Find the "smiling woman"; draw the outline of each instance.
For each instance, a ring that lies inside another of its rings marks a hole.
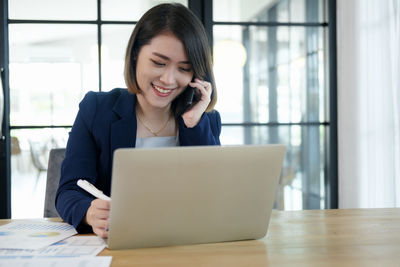
[[[197,124],[199,117],[203,111],[211,111],[215,104],[217,97],[212,65],[211,53],[206,33],[202,24],[192,12],[186,8],[151,12],[147,12],[139,21],[130,38],[125,58],[125,79],[129,92],[142,94],[145,89],[140,87],[139,80],[137,76],[142,69],[138,67],[138,64],[144,64],[141,58],[147,56],[159,72],[159,83],[151,83],[161,89],[166,90],[181,86],[189,86],[197,88],[199,103],[191,108],[192,112],[186,112],[183,117],[187,126],[192,127]],[[183,113],[186,104],[184,95],[180,97],[176,97],[180,93],[178,89],[174,96],[174,101],[171,102],[171,111],[176,118]],[[160,90],[154,91],[163,94]],[[189,84],[191,80],[195,83]],[[176,84],[179,80],[180,85]]]
[[[192,12],[181,4],[161,4],[149,10],[138,22],[129,40],[125,61],[125,79],[129,90],[117,88],[107,93],[89,92],[80,104],[78,114],[70,134],[61,173],[60,183],[56,197],[56,208],[63,219],[74,226],[80,232],[92,231],[103,238],[107,236],[110,202],[106,200],[96,199],[78,189],[77,182],[80,178],[84,178],[108,195],[110,194],[112,155],[117,148],[126,147],[150,147],[220,145],[221,120],[218,112],[213,110],[216,100],[216,91],[211,61],[210,47],[202,24]],[[194,92],[195,99],[186,99],[186,92]]]
[[[141,92],[137,96],[141,109],[154,107],[162,109],[169,109],[172,102],[175,98],[183,92],[192,79],[193,73],[185,51],[184,44],[172,34],[170,33],[158,35],[152,39],[149,45],[144,46],[141,50],[137,62],[137,82]]]

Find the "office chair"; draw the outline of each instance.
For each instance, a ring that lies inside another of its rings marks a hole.
[[[50,153],[49,158],[47,173],[46,191],[45,196],[44,217],[60,217],[55,207],[55,198],[56,192],[58,188],[61,172],[61,165],[63,160],[65,156],[65,148],[58,148],[56,149],[51,149]]]

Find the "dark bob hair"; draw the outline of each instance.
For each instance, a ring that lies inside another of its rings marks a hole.
[[[127,48],[125,59],[125,65],[124,76],[128,91],[134,94],[141,92],[138,86],[136,74],[136,61],[142,46],[149,44],[154,37],[160,34],[167,33],[171,33],[179,39],[184,44],[188,58],[194,73],[194,78],[205,80],[211,83],[212,89],[211,100],[207,108],[206,112],[211,111],[215,105],[217,98],[217,94],[212,67],[212,61],[210,48],[207,36],[203,26],[199,19],[186,7],[177,3],[170,4],[160,4],[148,10],[141,18],[136,25],[130,37]],[[179,116],[184,107],[184,92],[172,102],[171,108],[174,115]]]

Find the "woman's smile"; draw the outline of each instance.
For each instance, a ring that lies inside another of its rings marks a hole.
[[[155,85],[156,84],[152,84],[153,89],[156,95],[160,96],[161,97],[166,97],[172,94],[174,89],[176,88],[174,88],[170,89]]]
[[[163,33],[154,37],[149,44],[144,45],[141,49],[138,56],[136,69],[137,83],[140,89],[140,94],[138,94],[138,100],[142,108],[146,107],[158,109],[169,108],[173,100],[181,94],[193,78],[193,71],[187,56],[184,44],[176,37],[170,33]]]

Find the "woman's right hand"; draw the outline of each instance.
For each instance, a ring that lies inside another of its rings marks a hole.
[[[108,220],[110,213],[110,201],[100,199],[96,199],[92,201],[90,206],[86,214],[85,220],[88,225],[92,226],[93,232],[97,235],[103,238],[107,238],[108,236],[108,230],[109,224]]]

